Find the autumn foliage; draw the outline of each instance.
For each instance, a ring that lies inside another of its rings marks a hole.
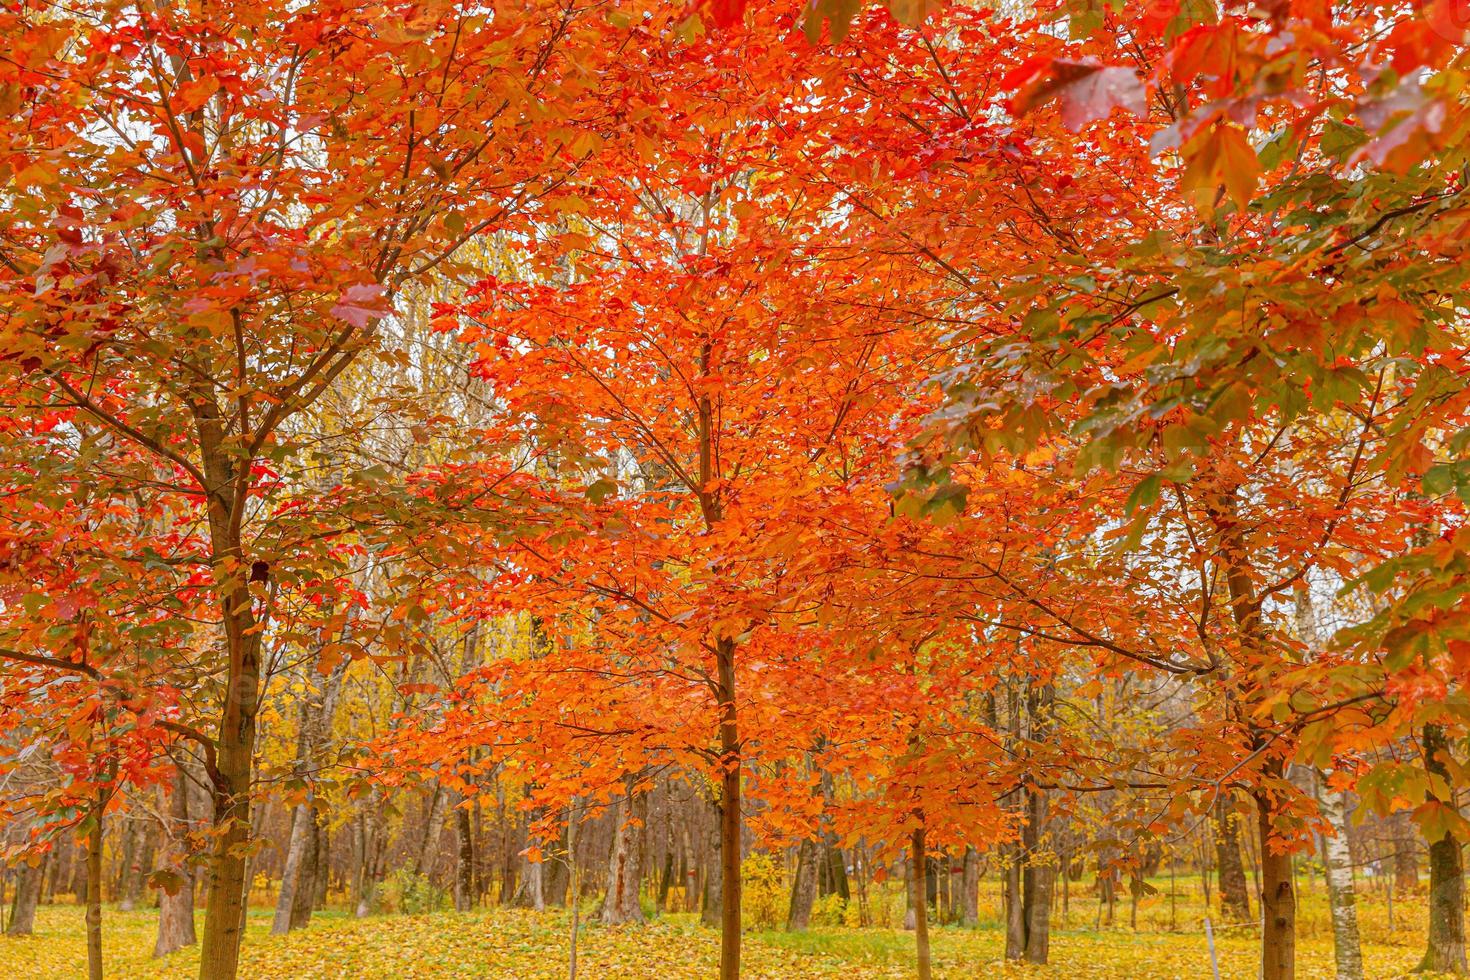
[[[1462,770],[1470,648],[1466,347],[1466,26],[1456,3],[1066,4],[695,2],[48,4],[17,0],[1,8],[0,106],[15,122],[0,134],[0,677],[7,857],[32,866],[74,836],[100,864],[105,827],[149,801],[207,796],[207,819],[173,843],[151,883],[175,895],[187,851],[206,884],[201,977],[234,977],[253,873],[280,867],[279,932],[311,916],[305,869],[330,864],[330,830],[354,821],[357,908],[371,911],[391,847],[387,800],[425,798],[421,839],[391,852],[428,881],[446,825],[455,836],[456,907],[478,901],[474,821],[495,800],[508,868],[499,897],[541,907],[559,860],[575,906],[581,834],[607,829],[604,922],[639,921],[646,811],[678,797],[703,847],[700,908],[721,930],[720,976],[740,975],[743,866],[752,849],[793,854],[792,922],[804,890],[843,871],[842,848],[908,874],[920,976],[929,975],[926,890],[938,855],[993,859],[1005,877],[1006,957],[1047,962],[1052,893],[1077,860],[1093,866],[1101,895],[1207,823],[1223,857],[1254,840],[1263,978],[1295,975],[1296,855],[1347,833],[1343,800],[1376,821],[1409,811],[1430,849],[1429,968],[1464,971]],[[274,857],[261,821],[280,816],[287,842]]]

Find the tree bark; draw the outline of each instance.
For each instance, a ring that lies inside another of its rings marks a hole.
[[[1262,939],[1261,980],[1292,980],[1295,976],[1295,926],[1296,902],[1292,874],[1291,854],[1275,853],[1269,845],[1275,817],[1275,798],[1268,789],[1253,794],[1257,804],[1259,855],[1261,872]],[[1279,761],[1267,765],[1262,775],[1276,782],[1282,778],[1282,767]]]
[[[23,864],[19,867],[16,889],[13,899],[6,934],[13,936],[32,935],[34,931],[34,921],[40,897],[45,869],[45,857],[37,865]]]
[[[327,870],[326,833],[321,815],[313,809],[308,809],[307,817],[309,826],[308,841],[291,910],[290,929],[304,928],[309,925],[312,914],[317,906],[319,893],[324,900]]]
[[[817,861],[818,843],[811,839],[803,839],[799,845],[796,869],[791,892],[787,924],[787,931],[803,931],[809,927],[817,888]]]
[[[713,816],[708,835],[708,845],[705,856],[705,868],[703,898],[701,921],[705,926],[717,926],[723,921],[721,911],[722,906],[723,888],[721,870],[723,866],[721,841],[723,832],[719,806],[716,802],[713,807]]]
[[[225,694],[215,741],[210,775],[214,784],[214,845],[207,872],[207,902],[199,972],[200,980],[235,980],[247,900],[247,858],[251,842],[251,792],[261,674],[261,642],[265,624],[256,618],[243,543],[244,503],[235,488],[245,485],[239,477],[239,461],[229,447],[230,441],[210,392],[196,404],[198,437],[207,489],[210,550],[226,647]]]
[[[1047,834],[1047,802],[1045,790],[1031,783],[1023,791],[1027,809],[1027,816],[1022,839],[1026,862],[1022,875],[1022,892],[1025,934],[1024,959],[1031,964],[1046,965],[1049,957],[1049,926],[1054,887],[1055,871],[1049,860],[1040,857]],[[1032,742],[1044,742],[1049,735],[1051,703],[1054,699],[1054,689],[1050,684],[1029,690],[1027,701],[1029,735]]]
[[[88,898],[85,916],[89,980],[103,980],[102,917],[101,911],[102,897],[104,813],[111,794],[106,790],[101,790],[94,803],[87,840],[87,858]]]
[[[1250,920],[1250,906],[1247,883],[1241,851],[1239,829],[1239,817],[1234,805],[1233,793],[1222,789],[1217,797],[1214,814],[1217,870],[1222,917],[1228,921],[1245,922]]]
[[[302,869],[307,860],[307,852],[314,828],[310,808],[305,804],[298,804],[293,810],[286,858],[282,873],[281,883],[271,929],[273,935],[287,934],[292,927],[292,918],[297,896],[297,892],[302,880]]]
[[[979,855],[973,847],[967,845],[963,857],[959,902],[960,925],[972,928],[978,926],[978,911]]]
[[[122,836],[121,846],[117,848],[117,867],[113,882],[114,899],[119,903],[119,910],[127,912],[133,911],[136,895],[131,886],[134,874],[140,867],[141,856],[138,852],[140,844],[139,822],[126,818],[121,822]]]
[[[447,795],[436,779],[427,809],[424,833],[417,851],[413,869],[415,875],[426,877],[433,872],[439,854],[443,825],[443,813]]]
[[[1026,932],[1024,956],[1027,963],[1046,965],[1049,957],[1049,925],[1054,886],[1055,872],[1049,862],[1037,860],[1036,853],[1044,832],[1045,802],[1044,792],[1033,788],[1029,792],[1032,815],[1027,827],[1028,859],[1023,874],[1022,886]]]
[[[1322,837],[1323,860],[1332,920],[1337,980],[1363,980],[1363,968],[1351,855],[1348,847],[1346,806],[1343,794],[1327,786],[1326,774],[1317,774],[1317,784],[1320,812],[1332,832]]]
[[[626,781],[627,793],[614,809],[614,835],[609,861],[607,894],[603,905],[602,920],[605,925],[618,925],[626,923],[641,923],[645,921],[639,900],[639,893],[643,867],[643,827],[646,822],[647,806],[647,793],[634,792],[635,778],[630,776]]]
[[[136,829],[140,845],[136,860],[126,871],[119,905],[120,911],[133,911],[142,895],[144,879],[148,870],[153,867],[156,855],[156,842],[149,825],[143,824]]]
[[[720,980],[738,980],[740,973],[741,912],[742,889],[741,870],[742,847],[741,776],[742,763],[737,721],[735,659],[736,645],[732,638],[720,638],[716,646],[717,671],[721,717],[720,730],[720,756],[722,768],[721,805],[721,945]]]
[[[1429,845],[1429,920],[1426,953],[1420,965],[1420,970],[1460,975],[1467,972],[1464,907],[1465,895],[1462,844],[1451,832]],[[1445,760],[1449,753],[1448,743],[1442,727],[1428,722],[1423,729],[1422,743],[1426,770],[1448,781],[1449,773]],[[1453,800],[1439,801],[1432,790],[1427,796],[1432,800],[1452,807]]]
[[[476,893],[474,876],[475,866],[475,856],[473,830],[471,815],[468,808],[460,806],[455,808],[455,816],[457,843],[454,899],[456,911],[467,912],[473,908],[476,900]]]
[[[156,959],[196,943],[194,919],[194,880],[192,871],[186,866],[187,849],[186,838],[189,822],[188,777],[181,765],[175,771],[174,787],[165,812],[162,787],[159,788],[159,813],[169,812],[163,827],[166,868],[183,878],[173,895],[166,888],[160,892],[158,929],[153,955]]]
[[[910,856],[915,937],[918,980],[932,980],[931,952],[928,931],[928,884],[925,830],[922,823],[912,832]]]
[[[1418,860],[1419,838],[1409,810],[1401,810],[1394,813],[1389,820],[1395,850],[1393,861],[1394,887],[1399,896],[1411,896],[1418,890]]]
[[[1003,891],[1006,920],[1005,959],[1010,960],[1019,960],[1023,957],[1026,946],[1026,921],[1023,892],[1022,855],[1020,845],[1012,844],[1006,847],[1005,868]]]
[[[354,914],[357,919],[369,916],[374,910],[376,891],[382,872],[385,830],[381,791],[375,787],[368,796],[366,811],[358,819],[358,866],[355,889]]]

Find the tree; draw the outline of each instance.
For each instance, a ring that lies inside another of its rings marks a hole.
[[[274,508],[274,492],[301,455],[283,428],[374,345],[379,327],[405,285],[445,264],[472,235],[515,228],[533,205],[545,207],[596,170],[588,164],[597,135],[580,128],[592,106],[578,74],[617,55],[607,22],[556,4],[513,5],[488,16],[469,6],[438,4],[402,8],[228,4],[193,9],[107,4],[46,13],[23,5],[4,12],[5,34],[22,39],[0,77],[13,109],[30,124],[8,130],[1,154],[12,179],[3,227],[6,380],[38,411],[60,405],[111,434],[116,449],[97,458],[102,469],[120,452],[145,455],[157,473],[149,490],[189,506],[204,528],[193,552],[178,557],[182,571],[209,576],[220,643],[215,734],[189,733],[207,756],[215,809],[201,975],[234,977],[238,953],[263,642],[271,624],[271,586],[308,573],[330,528]]]

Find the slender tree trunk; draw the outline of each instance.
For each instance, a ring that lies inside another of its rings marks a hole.
[[[166,867],[181,878],[175,891],[163,889],[159,897],[159,923],[153,955],[156,959],[196,943],[194,919],[194,881],[192,871],[186,866],[187,848],[185,841],[189,822],[188,777],[182,766],[176,768],[174,786],[165,812],[162,787],[159,788],[159,813],[168,812],[163,834],[166,850]]]
[[[1275,799],[1268,789],[1254,794],[1257,805],[1262,917],[1262,980],[1292,980],[1295,976],[1295,929],[1296,899],[1293,885],[1291,854],[1274,853],[1269,845],[1275,814]],[[1282,765],[1278,762],[1268,766],[1264,775],[1272,779],[1282,779]]]
[[[1451,833],[1429,844],[1429,919],[1426,952],[1420,966],[1420,970],[1460,975],[1467,972],[1464,905],[1465,895],[1462,843]],[[1449,771],[1445,760],[1449,754],[1448,743],[1442,727],[1428,722],[1423,729],[1423,752],[1427,771],[1448,781]],[[1448,806],[1452,801],[1438,801],[1431,790],[1429,798]]]
[[[1295,897],[1290,854],[1272,852],[1270,845],[1277,809],[1277,800],[1271,784],[1284,781],[1285,765],[1279,758],[1265,758],[1253,794],[1257,809],[1260,902],[1262,906],[1261,980],[1293,980],[1295,973]],[[1263,665],[1272,661],[1267,630],[1263,623],[1261,598],[1256,591],[1256,571],[1252,563],[1251,544],[1240,520],[1237,502],[1238,488],[1234,487],[1205,502],[1219,540],[1219,549],[1239,651],[1241,675],[1268,684]],[[1250,733],[1250,749],[1261,754],[1268,748],[1267,734],[1256,727],[1250,711],[1232,701],[1242,727]]]
[[[298,880],[290,912],[290,930],[305,928],[309,923],[317,902],[318,886],[324,885],[326,872],[324,851],[325,831],[318,814],[308,806],[305,816],[308,827],[306,848],[298,873]]]
[[[568,873],[569,880],[568,889],[571,910],[568,965],[568,980],[576,980],[579,930],[579,916],[581,900],[580,891],[581,883],[576,848],[577,839],[576,796],[569,800],[566,832]]]
[[[1023,877],[1023,891],[1026,933],[1024,959],[1031,964],[1046,965],[1049,957],[1050,919],[1055,871],[1049,862],[1037,859],[1035,848],[1040,842],[1044,828],[1045,798],[1042,790],[1031,789],[1030,793],[1032,808],[1032,817],[1027,829],[1035,839],[1028,849],[1031,853]]]
[[[322,827],[316,818],[316,814],[308,808],[305,816],[306,826],[304,851],[297,872],[297,880],[289,910],[289,930],[307,927],[314,909],[320,868],[320,851],[322,844]]]
[[[1415,826],[1409,810],[1399,810],[1390,817],[1389,824],[1393,837],[1394,852],[1393,861],[1393,886],[1400,896],[1411,896],[1418,890],[1418,859],[1419,841]]]
[[[214,810],[215,843],[207,871],[206,909],[199,975],[200,980],[235,980],[247,900],[247,862],[251,839],[251,790],[260,680],[260,637],[251,608],[252,598],[239,572],[220,571],[220,578],[236,580],[227,589],[224,614],[229,656],[225,702],[216,739]],[[237,542],[221,556],[221,565],[238,563],[241,551]]]
[[[1317,774],[1318,802],[1323,817],[1332,832],[1322,836],[1323,861],[1332,921],[1337,980],[1364,980],[1351,855],[1348,848],[1346,807],[1343,794],[1327,786],[1326,774]]]
[[[287,934],[292,927],[292,914],[296,899],[312,831],[312,821],[309,807],[303,803],[293,807],[287,854],[282,873],[281,883],[271,929],[273,935]]]
[[[659,876],[656,909],[661,914],[667,911],[668,898],[674,879],[676,871],[676,857],[675,852],[670,839],[668,848],[665,853],[661,872]]]
[[[381,791],[375,788],[369,794],[366,811],[359,819],[358,836],[358,855],[359,861],[354,908],[355,917],[363,918],[373,914],[377,887],[382,870],[382,856],[385,845],[385,827]]]
[[[803,839],[799,845],[796,869],[791,892],[787,925],[787,931],[804,931],[809,925],[817,888],[818,843],[811,839]]]
[[[523,868],[520,878],[519,894],[515,904],[538,911],[544,911],[546,906],[545,893],[545,862],[533,861],[526,856],[523,860]]]
[[[151,826],[145,823],[138,827],[137,832],[140,843],[137,859],[128,869],[124,879],[119,908],[123,911],[132,911],[142,897],[144,880],[148,870],[153,867],[156,855],[156,844]]]
[[[642,834],[647,812],[647,794],[634,791],[636,777],[629,776],[626,781],[626,795],[614,809],[614,836],[609,861],[607,894],[604,902],[602,920],[605,925],[617,925],[625,923],[641,923],[645,921],[639,900],[639,889],[643,871]]]
[[[1026,946],[1026,927],[1023,891],[1022,857],[1020,845],[1011,844],[1006,847],[1003,893],[1006,919],[1005,958],[1009,960],[1019,960],[1023,957]]]
[[[978,912],[979,856],[974,848],[967,845],[964,852],[958,905],[961,925],[972,928],[978,926]]]
[[[133,911],[136,895],[132,893],[131,883],[134,877],[133,873],[139,869],[141,857],[139,853],[140,840],[139,829],[139,822],[126,818],[121,822],[122,840],[117,856],[117,866],[113,884],[114,899],[119,903],[119,910],[127,912]]]
[[[110,791],[100,790],[95,800],[87,840],[87,858],[88,899],[85,917],[89,980],[103,980],[102,917],[103,841],[105,808],[110,797]]]
[[[1047,831],[1047,802],[1045,790],[1031,784],[1023,790],[1027,808],[1026,824],[1023,830],[1023,844],[1026,860],[1022,882],[1025,936],[1024,959],[1031,964],[1045,965],[1049,959],[1050,916],[1054,890],[1055,870],[1050,860],[1043,855]],[[1050,684],[1031,688],[1027,700],[1029,737],[1034,742],[1045,742],[1049,734],[1051,705],[1054,699],[1054,689]]]
[[[721,713],[720,734],[721,764],[723,769],[721,789],[721,947],[720,980],[738,980],[740,973],[741,917],[741,839],[742,823],[741,800],[741,756],[737,722],[735,660],[736,645],[732,638],[720,638],[716,646],[717,671]]]
[[[32,935],[34,930],[34,922],[46,869],[44,857],[38,865],[22,864],[19,868],[16,889],[13,899],[6,933],[12,936]]]
[[[413,870],[416,876],[427,876],[433,871],[439,852],[440,839],[442,834],[443,816],[446,795],[441,785],[435,780],[426,814],[424,833],[417,850]]]
[[[454,895],[456,911],[465,912],[472,910],[476,900],[474,879],[475,853],[472,821],[469,809],[460,806],[455,808],[455,817],[457,841],[455,886]]]
[[[1245,922],[1250,920],[1250,907],[1247,882],[1241,851],[1239,829],[1239,818],[1234,805],[1233,793],[1222,789],[1217,797],[1214,815],[1216,850],[1216,862],[1218,873],[1221,915],[1228,921]]]
[[[716,802],[713,808],[713,818],[709,826],[705,856],[705,868],[701,922],[707,926],[715,926],[721,924],[723,920],[721,911],[723,896],[722,876],[721,871],[723,864],[721,843],[723,832],[720,808]]]
[[[910,861],[911,867],[912,893],[918,980],[932,980],[931,952],[928,931],[928,903],[927,899],[928,885],[925,831],[922,823],[912,832]]]

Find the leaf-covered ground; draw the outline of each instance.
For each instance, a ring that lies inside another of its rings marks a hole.
[[[470,914],[388,915],[359,920],[332,913],[318,915],[309,929],[283,937],[268,936],[269,912],[254,910],[243,955],[241,977],[274,978],[559,978],[567,975],[568,930],[564,914],[490,910]],[[970,930],[937,928],[934,938],[936,975],[944,978],[1013,976],[1148,979],[1210,976],[1204,934],[1071,929],[1054,934],[1052,966],[1044,969],[1007,968],[1002,961],[1003,934],[993,927]],[[898,930],[823,928],[797,936],[768,931],[749,934],[745,948],[745,976],[765,980],[911,977],[912,935]],[[584,928],[579,945],[579,976],[592,980],[712,977],[717,970],[718,936],[686,915],[672,915],[644,928]],[[35,937],[0,939],[0,977],[60,980],[86,976],[82,909],[68,904],[41,908]],[[197,969],[197,952],[190,949],[158,962],[150,959],[155,919],[150,911],[123,913],[108,909],[105,914],[107,976],[125,978],[193,978]],[[1416,964],[1420,937],[1408,931],[1365,943],[1366,976],[1377,978],[1402,976]],[[1257,975],[1252,939],[1242,936],[1217,940],[1222,977],[1250,980]],[[1301,939],[1299,977],[1331,977],[1331,940],[1315,933]]]

